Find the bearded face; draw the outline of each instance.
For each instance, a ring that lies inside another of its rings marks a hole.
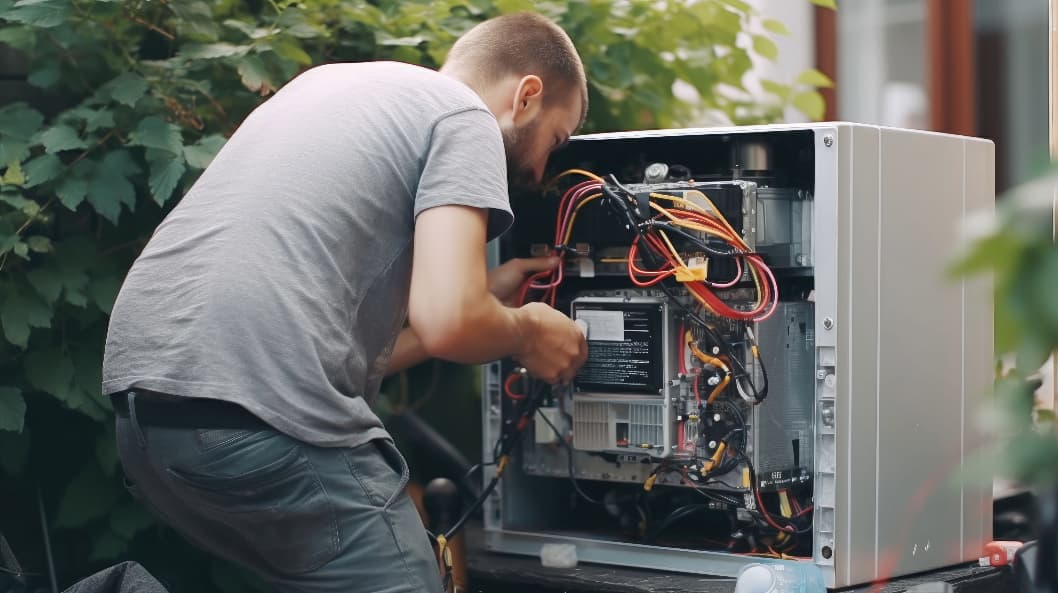
[[[532,163],[533,149],[533,140],[536,135],[537,122],[533,121],[522,127],[511,127],[503,129],[502,133],[507,163],[508,185],[513,190],[531,190],[539,185],[540,181],[536,176]]]

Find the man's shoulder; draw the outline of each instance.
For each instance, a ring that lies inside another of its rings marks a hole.
[[[456,99],[460,99],[484,106],[479,96],[464,83],[452,77],[429,68],[409,63],[390,61],[368,61],[366,62],[353,62],[331,63],[317,66],[306,72],[318,77],[345,80],[354,79],[368,83],[374,82],[380,84],[414,84],[421,92],[429,94],[447,94]]]

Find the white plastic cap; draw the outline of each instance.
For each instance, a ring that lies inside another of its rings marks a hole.
[[[768,593],[772,591],[775,584],[771,570],[760,564],[751,564],[742,569],[737,579],[734,593]]]

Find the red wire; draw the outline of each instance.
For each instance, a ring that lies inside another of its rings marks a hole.
[[[777,530],[788,533],[792,533],[796,530],[792,527],[782,527],[773,521],[763,502],[759,489],[754,487],[754,491],[759,508],[767,523]]]
[[[519,374],[513,373],[508,376],[503,385],[504,393],[510,398],[514,400],[520,400],[525,399],[526,395],[514,393],[512,389],[513,383],[520,378]]]

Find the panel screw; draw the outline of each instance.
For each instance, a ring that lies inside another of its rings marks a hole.
[[[823,320],[823,325],[824,329],[829,330],[831,330],[834,326],[834,322],[832,318],[830,317],[825,317]]]
[[[834,140],[833,136],[827,135],[828,136],[824,136],[823,141],[824,145],[828,148],[832,146],[834,142]]]
[[[830,559],[833,554],[832,549],[828,546],[823,546],[821,550],[821,554],[824,559]]]

